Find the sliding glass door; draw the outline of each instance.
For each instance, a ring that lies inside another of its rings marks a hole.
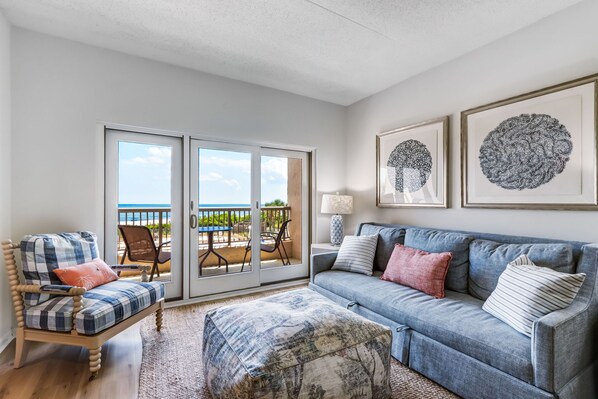
[[[105,139],[105,261],[110,264],[136,264],[144,266],[150,269],[145,273],[133,269],[120,272],[121,278],[136,281],[144,279],[165,282],[166,298],[183,298],[182,283],[182,225],[182,138],[136,133],[107,129]]]
[[[309,211],[309,158],[308,153],[196,139],[185,135],[181,137],[110,130],[106,130],[105,175],[105,258],[109,263],[148,265],[147,279],[166,282],[167,298],[191,298],[255,287],[265,284],[308,277]],[[122,278],[140,281],[146,277],[137,270],[121,272]]]
[[[303,152],[261,148],[261,197],[262,203],[260,228],[261,254],[261,269],[260,282],[265,283],[295,279],[308,276],[309,187],[308,168],[308,155]]]
[[[191,140],[190,151],[190,199],[189,203],[190,217],[190,297],[200,296],[260,286],[260,270],[252,265],[259,265],[259,241],[250,238],[259,235],[260,206],[259,191],[259,148],[199,140]]]

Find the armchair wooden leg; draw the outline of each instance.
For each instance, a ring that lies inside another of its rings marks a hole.
[[[162,324],[163,318],[164,301],[163,300],[160,304],[160,307],[157,309],[156,314],[156,327],[158,332],[161,331]]]
[[[100,347],[94,348],[90,348],[89,351],[89,363],[90,367],[91,375],[89,379],[90,381],[97,377],[99,371],[101,367],[101,345]]]
[[[28,345],[24,338],[24,327],[20,327],[16,329],[16,341],[15,358],[13,366],[16,369],[21,367],[26,358],[28,349]]]

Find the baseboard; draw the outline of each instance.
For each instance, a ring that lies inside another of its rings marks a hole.
[[[286,288],[296,286],[306,286],[310,279],[305,279],[295,280],[278,283],[275,283],[249,289],[239,290],[193,298],[168,302],[165,303],[165,308],[169,308],[216,300],[229,298],[244,295],[268,291],[282,288]]]
[[[0,353],[2,353],[10,343],[11,343],[15,336],[14,329],[11,329],[5,333],[0,339]]]

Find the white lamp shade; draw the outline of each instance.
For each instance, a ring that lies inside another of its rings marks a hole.
[[[322,198],[322,204],[321,213],[330,214],[351,214],[353,206],[353,200],[352,196],[348,195],[337,195],[324,194]]]

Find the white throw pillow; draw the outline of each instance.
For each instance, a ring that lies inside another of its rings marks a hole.
[[[378,235],[352,236],[346,236],[342,243],[333,266],[331,270],[341,270],[364,274],[370,276],[373,274],[373,263],[376,251]]]
[[[526,255],[522,255],[508,264],[506,270],[500,275],[497,286],[483,306],[483,310],[491,314],[525,335],[531,337],[533,323],[545,315],[554,311],[568,307],[574,300],[586,276],[584,273],[576,274],[561,273],[546,267],[540,267],[534,264]]]

